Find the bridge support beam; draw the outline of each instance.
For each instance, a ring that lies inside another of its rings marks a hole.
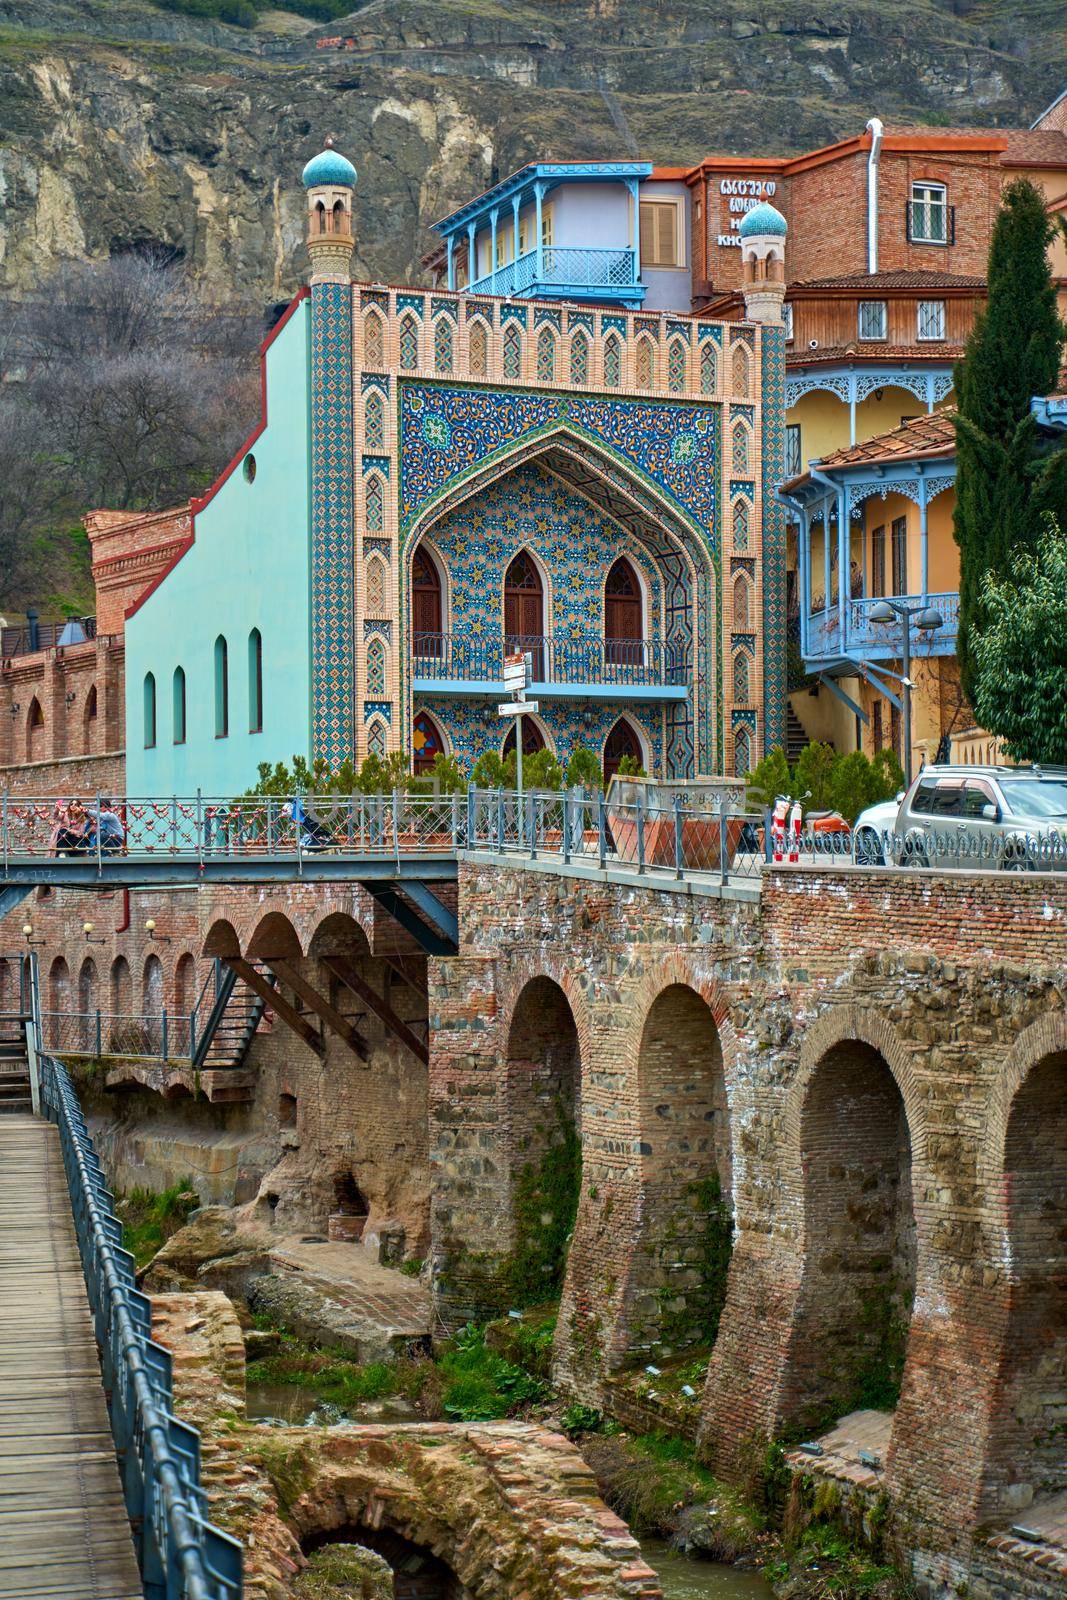
[[[371,880],[361,884],[372,896],[418,943],[427,954],[438,956],[456,955],[458,948],[458,920],[455,913],[443,904],[424,882],[404,881],[404,893],[413,904],[409,905],[393,885]]]
[[[369,1059],[370,1051],[368,1043],[351,1022],[333,1007],[303,976],[289,960],[272,960],[272,967],[279,976],[364,1063]]]
[[[384,998],[354,970],[351,964],[339,956],[322,958],[322,964],[346,987],[366,1004],[379,1018],[396,1038],[403,1044],[424,1064],[429,1064],[429,1049],[398,1015]]]
[[[253,964],[241,957],[223,957],[224,964],[233,970],[290,1028],[312,1052],[321,1058],[325,1056],[325,1048],[317,1032],[295,1008],[290,1005],[279,992],[276,986],[271,984]]]

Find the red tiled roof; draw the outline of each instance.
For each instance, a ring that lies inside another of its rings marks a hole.
[[[1051,129],[1006,130],[1008,145],[1002,159],[1003,164],[1067,165],[1067,133]]]
[[[931,290],[936,289],[983,290],[987,287],[984,277],[936,272],[900,269],[870,274],[857,273],[812,280],[798,280],[788,285],[787,292],[795,290],[845,289],[868,290]]]
[[[891,345],[878,342],[857,341],[844,346],[821,346],[814,350],[803,348],[787,350],[786,363],[789,368],[801,368],[813,365],[844,362],[869,362],[932,363],[943,364],[947,361],[955,361],[964,355],[964,345],[933,341],[910,345]]]
[[[956,436],[952,412],[942,410],[923,415],[900,427],[857,444],[834,451],[818,462],[822,469],[933,456],[939,457],[955,454]]]

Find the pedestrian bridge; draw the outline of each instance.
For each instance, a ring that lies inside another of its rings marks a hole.
[[[0,1596],[7,1600],[142,1600],[239,1600],[243,1590],[241,1546],[206,1520],[206,1498],[200,1486],[199,1435],[172,1414],[171,1355],[151,1338],[150,1302],[134,1286],[133,1258],[121,1246],[121,1229],[65,1068],[37,1051],[37,981],[32,957],[22,957],[21,1011],[0,1017]]]

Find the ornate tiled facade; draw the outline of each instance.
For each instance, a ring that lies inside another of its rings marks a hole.
[[[334,763],[348,753],[411,747],[415,712],[431,712],[449,748],[466,760],[501,740],[495,702],[451,684],[447,694],[412,689],[410,579],[413,554],[423,539],[433,548],[447,580],[444,631],[465,637],[502,632],[501,597],[505,569],[518,548],[530,548],[545,574],[545,634],[602,637],[604,573],[618,555],[628,556],[647,590],[644,629],[651,644],[686,660],[687,698],[620,695],[544,697],[540,711],[544,736],[564,759],[576,742],[598,750],[618,716],[626,715],[657,772],[684,777],[728,768],[737,758],[733,729],[745,727],[754,761],[784,709],[784,602],[780,554],[766,544],[780,523],[770,491],[781,455],[783,390],[780,338],[761,327],[469,297],[329,283],[313,285],[314,751]],[[734,590],[733,558],[743,554],[751,595]],[[748,670],[734,666],[741,633]],[[347,292],[344,335],[337,311]]]

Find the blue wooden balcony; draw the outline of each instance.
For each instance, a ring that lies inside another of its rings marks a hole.
[[[532,251],[478,279],[470,287],[473,293],[490,293],[510,298],[532,295],[564,298],[572,300],[601,300],[618,296],[627,301],[644,299],[645,289],[639,280],[636,252],[630,248],[546,247]]]
[[[559,638],[548,636],[490,637],[436,633],[414,635],[412,658],[414,692],[448,696],[495,697],[504,695],[503,664],[505,655],[520,651],[531,654],[534,676],[527,692],[535,699],[624,699],[658,701],[684,700],[688,697],[689,663],[684,646],[656,641],[587,637]]]
[[[802,653],[808,670],[824,670],[828,667],[899,659],[901,652],[901,624],[898,618],[889,623],[871,621],[870,612],[879,602],[878,596],[846,600],[843,619],[838,605],[816,611],[802,619]],[[912,632],[912,652],[925,657],[951,655],[955,652],[960,597],[956,591],[919,596],[892,596],[894,600],[916,611],[929,605],[942,616],[942,626],[932,632]]]

